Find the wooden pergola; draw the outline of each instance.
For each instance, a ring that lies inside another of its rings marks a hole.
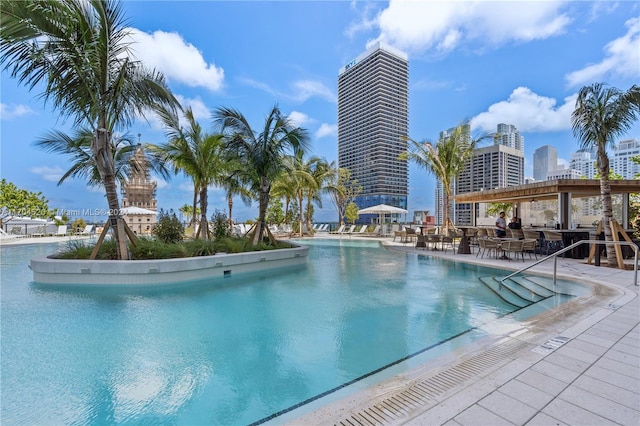
[[[576,198],[600,196],[600,181],[583,179],[559,179],[509,187],[458,194],[453,196],[456,203],[472,203],[472,225],[476,226],[475,203],[516,203],[549,200],[558,200],[558,216],[561,229],[568,229],[570,221],[571,205],[571,199]],[[612,195],[621,194],[623,198],[622,227],[628,229],[629,193],[640,193],[640,180],[612,180],[610,183]]]

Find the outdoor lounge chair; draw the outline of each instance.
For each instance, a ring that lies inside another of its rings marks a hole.
[[[11,235],[15,238],[22,238],[27,236],[27,235],[23,233],[23,227],[21,226],[13,226],[10,232]]]
[[[365,233],[367,228],[367,225],[362,225],[360,229],[361,230],[356,231],[355,234],[359,234],[361,235]]]
[[[2,229],[0,227],[0,241],[5,241],[12,240],[18,238],[14,235],[10,234],[6,232]]]
[[[33,237],[44,237],[46,232],[46,225],[41,225],[36,228],[35,232],[31,233],[30,236]]]
[[[54,233],[54,236],[66,236],[67,234],[67,225],[60,225],[59,227],[58,225],[58,229],[56,233]]]
[[[342,233],[345,234],[350,234],[354,232],[356,225],[352,225],[347,229],[343,229]]]
[[[366,235],[369,236],[378,236],[380,235],[380,231],[381,227],[380,225],[376,225],[372,232],[367,232]]]
[[[335,234],[339,234],[343,233],[344,230],[346,225],[340,225],[340,226],[336,231],[330,232]]]
[[[92,225],[86,225],[84,229],[81,231],[76,233],[77,236],[90,236],[94,234],[93,229],[94,226]]]

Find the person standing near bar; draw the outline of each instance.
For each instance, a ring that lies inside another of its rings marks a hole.
[[[496,220],[495,225],[496,237],[501,238],[507,237],[506,236],[506,226],[507,228],[505,217],[505,212],[503,211],[499,213],[499,217]]]

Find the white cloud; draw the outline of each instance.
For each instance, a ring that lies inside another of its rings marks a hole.
[[[177,94],[174,96],[185,110],[190,106],[197,122],[199,122],[203,129],[210,128],[209,124],[211,117],[211,112],[209,109],[199,97],[191,99]],[[160,117],[151,109],[145,109],[145,116],[149,124],[152,129],[164,131],[165,129]],[[180,117],[180,125],[184,127],[187,123],[183,114]]]
[[[131,35],[135,42],[132,46],[133,54],[136,58],[142,60],[145,65],[151,68],[155,68],[163,73],[168,80],[178,82],[191,87],[203,87],[215,92],[222,88],[224,77],[224,70],[213,63],[207,63],[198,49],[191,44],[186,42],[180,34],[159,31],[149,34],[131,27]]]
[[[193,194],[194,188],[194,186],[192,182],[183,182],[178,186],[179,190]]]
[[[512,41],[527,41],[543,39],[563,33],[571,20],[567,15],[561,12],[565,2],[556,1],[534,2],[457,1],[447,2],[438,2],[391,0],[388,7],[378,15],[378,25],[381,32],[377,40],[386,42],[399,48],[411,52],[422,52],[433,49],[439,52],[448,52],[463,44],[472,42],[492,46],[503,44]]]
[[[557,161],[558,169],[569,169],[570,167],[570,161],[562,158],[557,158]]]
[[[294,93],[293,97],[302,103],[311,97],[316,96],[331,102],[337,102],[336,96],[333,91],[320,82],[309,80],[301,80],[293,83],[293,87]]]
[[[155,181],[157,185],[157,189],[162,189],[167,190],[171,188],[171,186],[168,182],[163,179],[156,179]]]
[[[263,82],[257,81],[250,78],[243,77],[239,79],[244,84],[263,91],[277,98],[284,98],[301,103],[312,97],[319,97],[331,102],[337,102],[337,98],[333,91],[320,82],[311,80],[300,80],[292,83],[290,91],[287,93],[280,91]]]
[[[331,124],[323,123],[317,131],[316,130],[315,137],[317,139],[329,136],[337,136],[338,131],[338,127],[337,124]]]
[[[29,168],[29,171],[39,176],[46,181],[55,182],[57,183],[64,174],[65,172],[61,167],[57,166],[52,167],[46,166],[40,166],[36,167]]]
[[[625,35],[610,42],[604,47],[605,55],[604,59],[598,63],[589,65],[579,70],[569,73],[565,77],[570,87],[574,87],[578,86],[591,84],[602,79],[607,76],[620,76],[624,78],[640,78],[640,17],[628,19],[625,24],[628,29]]]
[[[555,99],[539,95],[524,87],[517,87],[511,94],[507,100],[498,102],[490,106],[487,111],[479,114],[471,119],[471,126],[475,129],[479,128],[487,132],[494,132],[498,123],[514,124],[520,132],[542,132],[567,130],[571,128],[570,118],[575,106],[576,94],[566,97],[563,104],[558,107]]]
[[[0,117],[2,120],[6,120],[33,114],[34,112],[29,106],[21,104],[10,104],[0,103]]]
[[[292,111],[289,115],[288,118],[292,125],[296,127],[303,127],[315,121],[315,120],[310,117],[306,114],[301,112],[296,111]]]

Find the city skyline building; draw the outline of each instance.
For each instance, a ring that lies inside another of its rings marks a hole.
[[[521,135],[518,130],[514,125],[510,124],[501,123],[497,125],[497,130],[494,141],[499,144],[507,146],[513,148],[522,152],[524,152],[524,136]]]
[[[470,192],[521,185],[524,183],[524,155],[522,151],[499,143],[493,145],[476,149],[472,157],[467,163],[466,167],[457,180],[456,189],[456,194]],[[478,212],[471,212],[472,204],[468,203],[460,203],[455,206],[455,216],[459,224],[472,225],[472,216],[478,217]]]
[[[408,185],[408,161],[399,160],[400,154],[407,151],[408,119],[408,96],[409,92],[408,55],[400,50],[379,42],[340,69],[338,77],[338,167],[350,169],[352,178],[357,180],[363,189],[355,201],[360,209],[379,204],[386,204],[407,209]],[[364,215],[358,222],[368,222],[374,215]]]
[[[533,159],[533,178],[537,181],[547,181],[547,173],[557,169],[558,159],[557,149],[554,147],[549,145],[545,145],[534,150]]]
[[[640,165],[631,161],[631,157],[640,156],[640,139],[629,139],[620,141],[614,146],[613,155],[612,168],[614,172],[620,175],[625,179],[634,179],[640,172]]]

